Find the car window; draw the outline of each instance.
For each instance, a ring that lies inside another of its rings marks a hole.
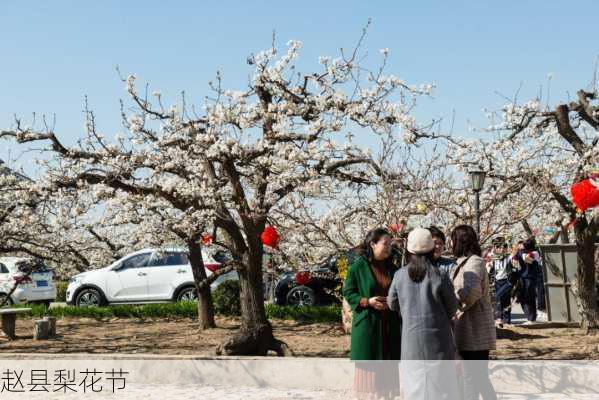
[[[152,257],[148,266],[170,266],[183,265],[188,264],[189,260],[187,254],[180,252],[156,252]]]
[[[10,272],[6,266],[4,264],[0,263],[0,273],[8,273]]]
[[[212,256],[215,261],[222,264],[228,261],[232,258],[228,252],[223,250],[217,250]]]
[[[138,268],[146,267],[149,261],[151,253],[145,253],[141,254],[135,255],[123,261],[121,269],[125,269]]]

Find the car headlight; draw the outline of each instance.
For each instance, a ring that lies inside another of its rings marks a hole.
[[[75,276],[71,278],[70,277],[69,284],[74,283],[75,283],[79,282],[81,278],[77,276]]]

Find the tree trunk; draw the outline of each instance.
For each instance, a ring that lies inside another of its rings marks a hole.
[[[578,306],[581,317],[581,327],[588,330],[599,328],[599,309],[597,301],[597,292],[595,276],[595,237],[597,232],[587,222],[585,218],[577,220],[575,228],[577,252],[577,266],[576,293],[578,301]]]
[[[210,285],[200,285],[201,282],[207,279],[200,245],[192,240],[187,243],[189,249],[190,261],[198,298],[198,317],[199,329],[203,330],[216,327],[214,316],[214,309],[212,299]]]
[[[273,351],[279,356],[292,355],[291,351],[285,343],[274,338],[272,327],[266,316],[264,302],[262,268],[263,247],[260,245],[253,248],[252,254],[244,256],[243,264],[245,268],[239,270],[241,312],[242,316],[241,327],[239,333],[228,339],[215,350],[218,355],[251,355],[266,356],[269,351]]]

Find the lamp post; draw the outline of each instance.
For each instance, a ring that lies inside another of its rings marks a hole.
[[[475,194],[475,210],[477,223],[476,224],[477,233],[480,239],[480,192],[483,188],[486,175],[485,171],[479,169],[477,170],[469,171],[471,182],[471,187]]]

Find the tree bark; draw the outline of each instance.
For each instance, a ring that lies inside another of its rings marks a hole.
[[[599,328],[599,311],[595,275],[596,271],[595,260],[595,238],[597,233],[594,224],[588,224],[587,220],[583,217],[578,219],[575,228],[577,252],[577,275],[575,291],[577,296],[579,312],[581,316],[581,327],[588,330]]]
[[[211,293],[210,285],[201,285],[201,283],[207,279],[201,249],[201,245],[192,240],[187,242],[190,256],[190,262],[194,279],[198,300],[197,306],[198,308],[198,317],[199,331],[216,327],[214,316],[214,308]]]
[[[244,256],[243,263],[246,267],[239,270],[240,290],[240,299],[242,319],[239,333],[228,339],[216,348],[217,355],[249,355],[266,356],[269,351],[273,351],[279,356],[293,355],[291,351],[285,343],[276,339],[273,334],[272,326],[267,318],[264,303],[262,268],[263,245],[250,244],[250,251]]]

